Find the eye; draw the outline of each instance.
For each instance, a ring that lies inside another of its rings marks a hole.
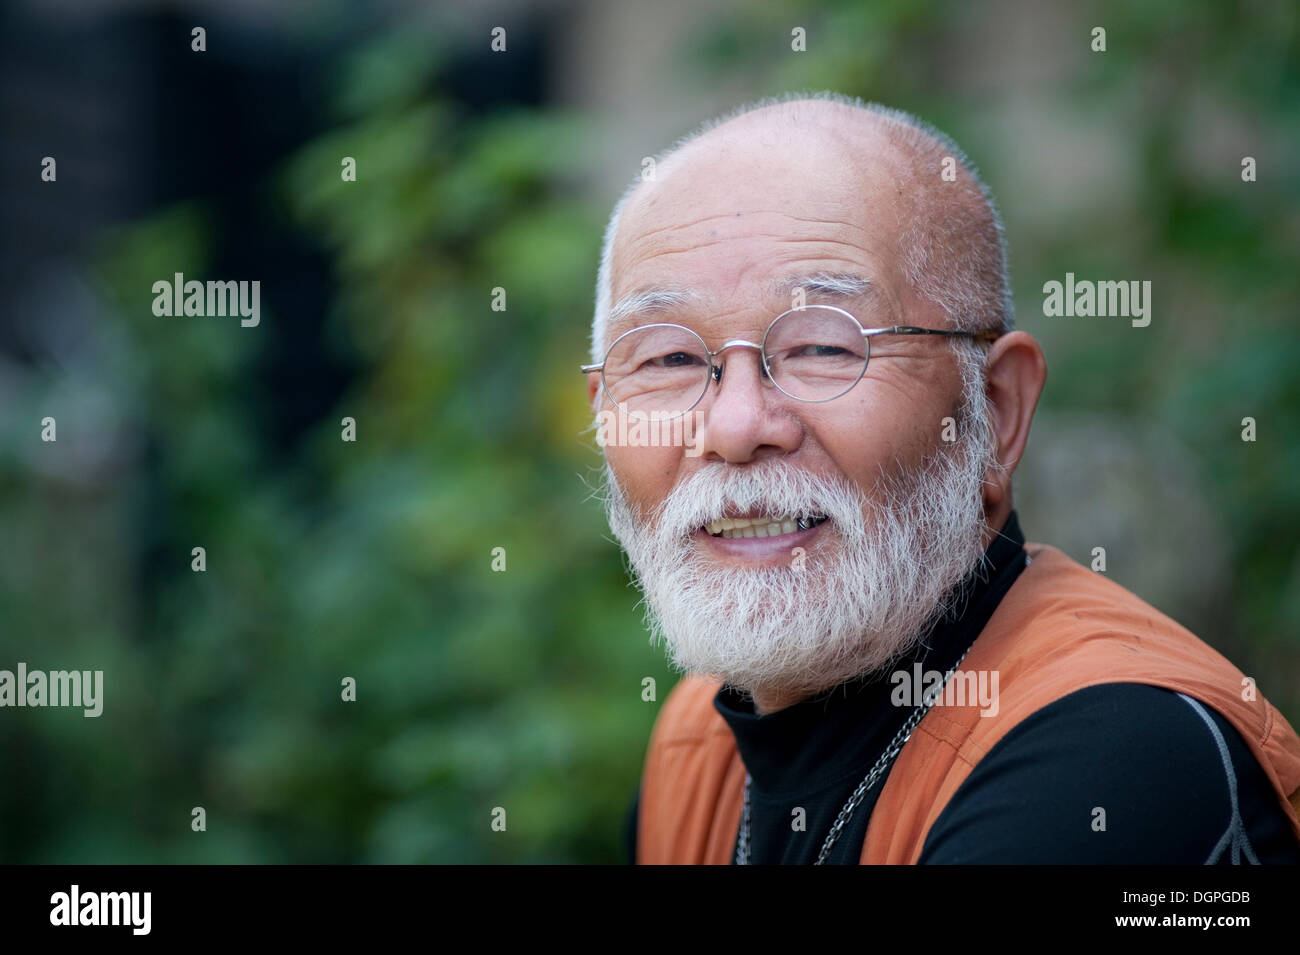
[[[673,352],[651,360],[647,363],[657,367],[671,368],[684,367],[699,363],[698,357],[687,352]]]
[[[819,344],[808,344],[792,348],[785,353],[785,359],[842,357],[851,354],[849,350],[839,346]]]

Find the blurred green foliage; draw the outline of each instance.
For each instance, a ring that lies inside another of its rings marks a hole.
[[[104,717],[85,720],[77,710],[0,713],[0,859],[37,862],[621,862],[620,829],[658,705],[641,701],[641,679],[655,677],[661,702],[674,680],[644,636],[637,600],[589,489],[597,467],[576,363],[584,359],[600,233],[613,196],[591,198],[572,170],[594,131],[589,118],[550,109],[471,114],[437,89],[443,47],[430,32],[404,25],[340,58],[332,87],[337,122],[258,187],[283,220],[326,250],[338,290],[318,334],[360,370],[347,391],[298,445],[276,448],[251,424],[278,392],[258,379],[260,336],[231,326],[171,320],[161,333],[147,292],[158,277],[208,271],[212,206],[189,201],[105,237],[94,271],[107,311],[94,368],[40,368],[6,404],[0,472],[0,666],[103,668],[107,687]],[[1067,122],[1121,124],[1142,161],[1132,190],[1091,210],[1086,195],[1048,229],[1031,221],[1032,194],[1013,178],[1024,144],[998,118],[1025,90],[955,84],[955,60],[979,61],[980,14],[957,2],[753,4],[681,35],[680,68],[703,88],[724,78],[753,97],[800,88],[830,88],[914,111],[944,128],[978,158],[1007,215],[1022,323],[1046,342],[1053,372],[1044,404],[1162,422],[1197,452],[1230,525],[1236,610],[1255,672],[1290,675],[1271,695],[1296,723],[1300,515],[1296,303],[1300,298],[1297,170],[1272,167],[1245,193],[1234,166],[1212,181],[1184,155],[1192,72],[1297,155],[1300,85],[1294,19],[1273,28],[1210,3],[1098,4],[1077,22],[1107,25],[1111,52],[1081,65],[1050,101]],[[1050,326],[1034,316],[1041,280],[1071,271],[1158,277],[1179,317],[1147,331]],[[30,425],[53,404],[62,409],[58,444],[38,454]],[[807,24],[818,55],[784,56],[791,22]],[[1258,445],[1230,447],[1245,414],[1261,421]],[[190,547],[206,547],[207,573],[190,572]],[[358,182],[340,180],[340,157],[357,158]],[[189,831],[193,806],[206,807],[208,832]],[[357,419],[357,443],[339,440],[343,416]],[[340,680],[357,679],[357,702],[340,702]],[[507,832],[489,828],[496,806],[508,810]],[[494,547],[506,548],[507,572],[491,571]],[[506,311],[490,308],[496,287],[508,292]]]

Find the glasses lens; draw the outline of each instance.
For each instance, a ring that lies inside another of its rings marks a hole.
[[[776,320],[765,338],[764,348],[773,382],[787,394],[802,400],[823,401],[840,396],[852,388],[865,372],[870,347],[857,322],[845,313],[828,307],[808,306],[787,312]]]
[[[634,329],[616,340],[606,357],[604,379],[608,393],[619,406],[630,413],[656,413],[667,415],[685,412],[697,403],[707,386],[709,363],[705,344],[697,334],[681,326],[656,324]]]

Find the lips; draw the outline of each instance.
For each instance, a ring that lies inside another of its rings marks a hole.
[[[748,517],[723,518],[705,524],[703,530],[710,535],[726,539],[774,537],[810,529],[826,521],[826,516],[818,514],[794,515],[772,515],[764,514]]]

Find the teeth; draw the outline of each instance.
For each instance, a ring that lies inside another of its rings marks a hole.
[[[807,529],[824,521],[825,517],[815,516],[797,518],[783,515],[770,517],[766,516],[751,518],[725,518],[705,524],[705,529],[709,534],[727,539],[748,538],[761,538],[794,533],[799,530]]]

